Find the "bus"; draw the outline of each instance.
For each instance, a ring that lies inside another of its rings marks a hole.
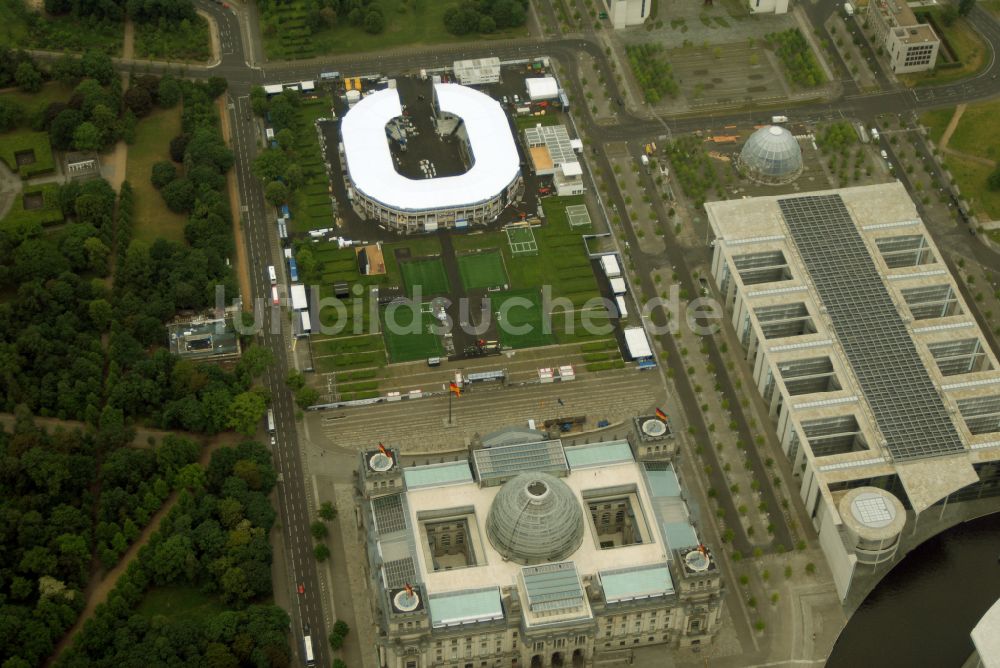
[[[272,409],[267,409],[267,423],[268,433],[273,434],[275,433],[275,421],[274,414]]]
[[[290,280],[293,282],[298,282],[298,275],[297,264],[293,256],[288,259],[289,272]]]
[[[272,303],[275,307],[280,305],[280,298],[277,286],[272,286],[271,291]]]
[[[271,284],[274,285],[277,283],[277,277],[275,267],[272,265],[268,267],[268,276]]]
[[[304,661],[306,666],[310,667],[316,665],[312,646],[311,637],[306,634],[303,638]]]

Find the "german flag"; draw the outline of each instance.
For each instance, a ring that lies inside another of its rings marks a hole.
[[[384,456],[389,457],[391,457],[388,452],[384,445],[380,442],[378,445],[378,449],[380,453]]]
[[[449,391],[457,397],[461,397],[461,388],[453,381],[449,383]]]
[[[667,415],[660,408],[656,408],[655,413],[656,417],[662,421],[666,421],[667,419]]]

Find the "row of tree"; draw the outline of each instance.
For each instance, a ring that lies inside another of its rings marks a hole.
[[[449,8],[444,14],[443,19],[446,30],[455,35],[463,35],[473,33],[491,33],[499,29],[523,26],[527,19],[528,0],[466,0],[459,5]]]
[[[251,92],[251,103],[255,112],[268,118],[275,131],[275,142],[255,158],[253,166],[254,173],[265,186],[264,191],[265,199],[274,206],[279,206],[287,202],[293,193],[303,184],[305,176],[299,163],[294,149],[296,132],[313,132],[312,128],[302,126],[298,114],[298,108],[301,103],[299,95],[291,91],[287,91],[268,99],[261,87],[255,87]]]
[[[155,22],[162,18],[172,21],[179,21],[185,19],[193,19],[195,12],[192,0],[45,0],[44,5],[46,12],[53,15],[70,15],[80,17],[93,17],[101,20],[114,21],[122,21],[127,17],[140,22]]]

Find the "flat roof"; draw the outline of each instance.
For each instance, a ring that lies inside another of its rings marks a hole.
[[[626,345],[630,355],[635,359],[647,357],[651,357],[653,353],[643,327],[632,327],[623,329]]]
[[[473,166],[462,175],[429,179],[409,179],[396,170],[384,126],[391,120],[403,114],[397,89],[384,89],[364,97],[342,118],[341,129],[347,170],[355,188],[368,197],[388,207],[408,211],[423,211],[471,206],[489,200],[499,194],[517,178],[520,168],[520,161],[507,117],[498,101],[476,90],[456,84],[433,84],[436,100],[441,111],[463,119],[473,160]]]
[[[982,664],[985,668],[1000,668],[1000,599],[988,609],[988,610],[972,630],[971,637]]]
[[[672,581],[668,568],[663,565],[653,565],[640,567],[602,571],[598,574],[604,593],[605,601],[611,603],[673,594],[675,590]]]
[[[298,284],[292,284],[290,291],[293,310],[298,311],[304,310],[308,308],[305,286]]]
[[[416,531],[418,515],[425,512],[461,506],[472,506],[477,525],[469,528],[481,536],[481,554],[477,552],[476,566],[435,571],[424,550],[416,550],[417,574],[429,592],[463,591],[495,585],[506,586],[517,584],[522,565],[503,558],[485,536],[485,523],[500,486],[482,486],[472,481],[447,487],[408,489],[406,495],[406,511],[411,532]],[[668,559],[667,547],[656,528],[658,518],[654,517],[653,505],[638,465],[632,461],[607,465],[598,469],[578,470],[561,479],[573,492],[577,502],[586,513],[587,503],[583,497],[584,493],[593,490],[616,489],[634,485],[650,534],[650,541],[611,549],[602,549],[590,521],[586,520],[582,544],[569,558],[583,577],[612,568],[665,563]]]
[[[525,79],[526,87],[529,97],[533,100],[548,99],[557,97],[559,89],[558,84],[554,77],[534,77]]]
[[[473,478],[469,464],[465,461],[436,464],[405,468],[403,472],[404,480],[407,490],[411,490],[421,488],[472,482]]]
[[[566,459],[572,469],[579,469],[600,466],[610,463],[632,461],[634,460],[629,442],[623,439],[604,443],[588,444],[564,448]]]
[[[487,588],[440,594],[429,594],[428,599],[432,626],[437,628],[463,624],[503,619],[503,612],[499,587]]]
[[[528,607],[532,613],[549,613],[570,611],[585,608],[585,596],[578,572],[573,561],[565,561],[521,568],[521,575],[526,594]]]

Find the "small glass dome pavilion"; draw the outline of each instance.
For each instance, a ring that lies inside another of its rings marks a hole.
[[[745,174],[754,181],[766,184],[782,184],[792,182],[801,174],[803,167],[801,150],[797,141],[786,128],[772,125],[760,128],[750,136],[739,154],[738,163]]]
[[[493,500],[486,522],[487,537],[496,550],[505,558],[524,565],[563,560],[573,554],[581,545],[584,532],[584,520],[581,507],[574,493],[562,480],[543,472],[527,472],[520,474],[506,482]]]

